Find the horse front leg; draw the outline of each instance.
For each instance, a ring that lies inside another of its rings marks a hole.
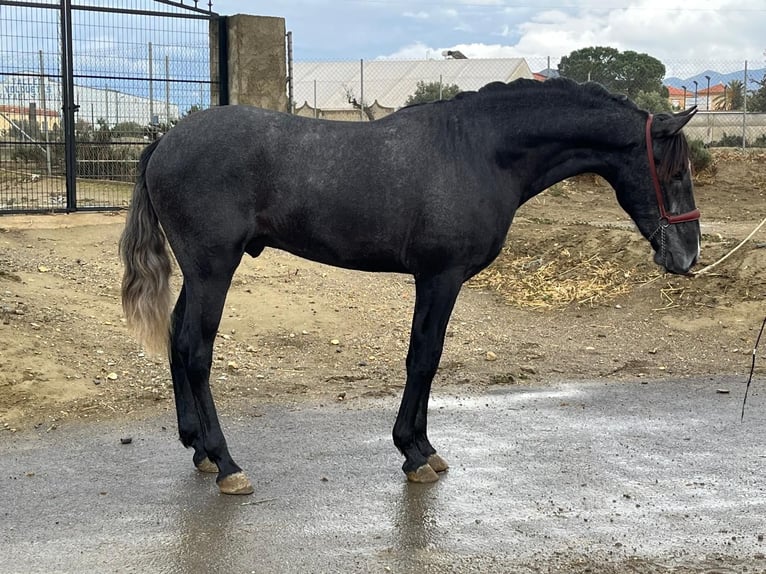
[[[437,473],[446,470],[448,465],[431,444],[427,436],[427,411],[431,385],[441,357],[447,325],[462,283],[462,275],[454,272],[424,277],[416,277],[416,299],[407,362],[407,380],[393,432],[394,443],[406,458],[402,467],[408,479],[413,482],[433,482],[439,479]]]

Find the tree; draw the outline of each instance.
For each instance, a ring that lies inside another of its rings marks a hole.
[[[114,137],[142,137],[145,130],[143,126],[133,121],[128,121],[126,122],[121,122],[114,126],[112,133]]]
[[[663,80],[666,70],[661,62],[647,54],[630,51],[621,52],[612,47],[590,47],[574,51],[561,59],[558,68],[560,75],[579,82],[594,81],[603,85],[610,91],[623,94],[631,98],[637,97],[640,92],[649,92],[661,93]]]
[[[183,115],[183,117],[185,117],[192,114],[202,110],[203,108],[198,104],[194,104],[189,107],[189,109]]]
[[[410,105],[431,102],[439,100],[449,100],[462,91],[456,84],[443,84],[440,82],[430,82],[418,81],[416,91],[406,99],[405,105]]]
[[[748,111],[757,112],[766,112],[766,73],[760,81],[753,79],[754,82],[759,85],[759,88],[751,92],[748,99]]]
[[[665,95],[658,92],[650,92],[640,91],[635,98],[634,102],[635,102],[637,106],[653,113],[666,112],[672,112],[672,107],[669,98]]]
[[[724,94],[716,96],[713,101],[713,109],[726,111],[733,110],[740,110],[743,108],[744,100],[744,86],[742,81],[736,79],[729,82],[729,84],[725,86]]]

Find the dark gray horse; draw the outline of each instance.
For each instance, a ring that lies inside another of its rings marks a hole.
[[[655,261],[671,273],[687,273],[698,259],[700,231],[694,200],[686,141],[680,131],[694,111],[653,116],[596,85],[554,79],[544,83],[522,80],[509,84],[495,83],[449,101],[408,107],[376,122],[362,123],[318,121],[243,106],[218,107],[191,115],[146,149],[140,161],[138,179],[120,249],[125,266],[122,296],[128,322],[149,350],[169,352],[181,442],[194,450],[193,461],[200,470],[217,472],[221,493],[252,493],[252,485],[230,455],[219,423],[209,384],[213,344],[232,277],[244,253],[254,257],[270,246],[322,263],[354,269],[413,274],[416,284],[416,299],[408,353],[406,384],[392,439],[406,459],[402,467],[410,481],[433,482],[448,467],[427,438],[427,410],[431,384],[441,356],[446,327],[462,284],[489,264],[500,251],[517,208],[563,178],[589,171],[603,176],[616,191],[618,201],[655,250]],[[183,285],[171,317],[170,264],[166,238],[183,273]]]

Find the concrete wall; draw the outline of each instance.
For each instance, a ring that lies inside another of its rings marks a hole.
[[[288,106],[286,88],[287,69],[286,56],[285,20],[281,18],[244,15],[228,16],[227,27],[226,47],[228,58],[228,87],[230,104],[243,104],[281,111],[287,111]],[[214,21],[211,25],[211,61],[218,62],[219,33],[217,25]]]
[[[699,139],[706,143],[719,141],[724,135],[742,137],[743,129],[748,143],[752,144],[757,138],[766,136],[766,113],[749,113],[743,118],[743,112],[702,112],[697,113],[684,128],[684,132],[690,139]]]

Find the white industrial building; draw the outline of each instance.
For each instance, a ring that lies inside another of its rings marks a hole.
[[[434,83],[439,82],[443,85],[456,85],[463,91],[476,90],[493,81],[509,82],[519,78],[534,78],[533,74],[524,58],[505,58],[501,59],[455,59],[404,61],[384,60],[328,62],[297,62],[293,64],[293,82],[295,114],[332,119],[361,119],[360,110],[352,102],[362,103],[369,108],[376,119],[394,111],[405,105],[406,99],[416,91],[418,82]]]
[[[74,85],[74,101],[80,106],[76,117],[78,121],[83,121],[95,126],[101,118],[110,127],[126,122],[134,122],[143,126],[151,124],[166,124],[179,118],[179,106],[165,99],[141,97],[113,89]],[[62,103],[60,82],[30,74],[7,75],[0,84],[0,109],[29,110],[32,102],[38,113],[39,122],[45,116],[50,123],[51,111],[60,114]],[[156,81],[155,93],[164,95],[164,81]]]

